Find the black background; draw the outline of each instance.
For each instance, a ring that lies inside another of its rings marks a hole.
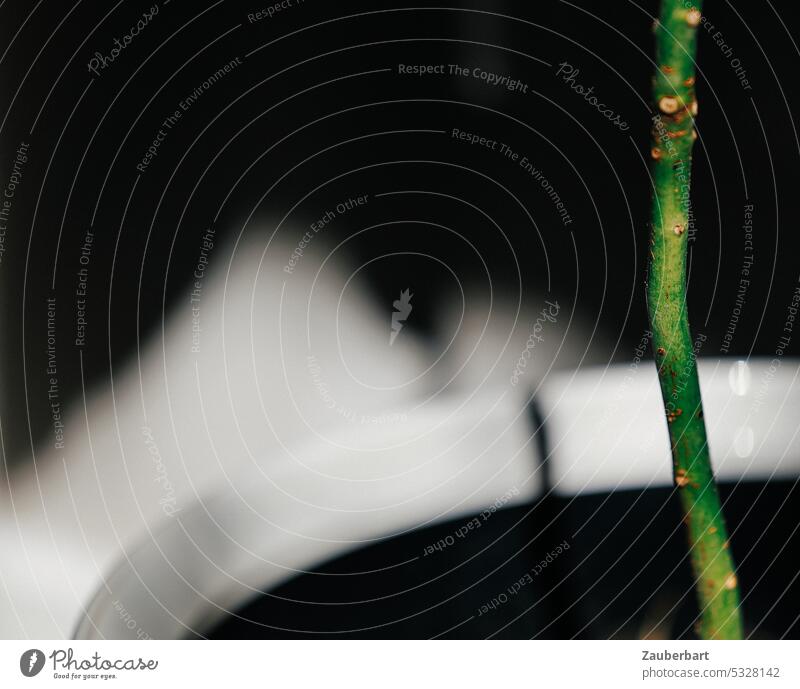
[[[599,355],[606,361],[624,361],[646,327],[644,293],[650,187],[647,171],[653,2],[471,2],[436,10],[437,3],[417,2],[413,11],[393,2],[307,2],[252,24],[246,15],[264,7],[256,3],[171,0],[117,59],[93,79],[86,64],[96,50],[104,52],[139,19],[150,3],[64,2],[5,2],[0,8],[2,116],[0,179],[8,179],[19,142],[30,143],[0,266],[3,448],[10,467],[25,461],[48,427],[45,299],[57,296],[60,385],[68,402],[127,362],[143,340],[157,336],[165,314],[187,307],[188,284],[203,233],[213,225],[221,248],[226,234],[267,232],[261,219],[281,216],[314,188],[292,217],[301,229],[343,197],[417,188],[439,193],[374,199],[359,216],[359,225],[337,224],[332,242],[371,223],[416,219],[455,227],[477,246],[496,283],[517,290],[511,251],[522,265],[524,287],[568,295],[573,309],[613,343]],[[690,308],[693,330],[708,335],[703,355],[717,355],[734,306],[743,259],[743,207],[754,205],[755,264],[730,354],[773,354],[798,277],[796,170],[800,148],[793,114],[797,106],[797,30],[787,4],[707,2],[705,11],[743,66],[753,90],[745,90],[710,32],[701,31],[698,55],[699,139],[695,150],[693,200],[697,233],[691,245]],[[444,232],[402,221],[354,245],[359,262],[386,251],[423,250],[441,258],[461,276],[480,275],[475,255],[456,248]],[[425,130],[451,131],[455,127],[498,138],[532,159],[544,171],[575,220],[564,228],[551,201],[523,172],[497,154]],[[529,84],[529,94],[510,93],[467,78],[398,75],[398,63],[458,63],[514,76]],[[430,263],[399,261],[367,274],[378,297],[393,300],[400,273],[435,299],[448,282]],[[166,116],[207,77],[238,55],[243,63],[201,96],[170,133],[156,158],[141,176],[135,167]],[[83,381],[73,340],[75,275],[85,232],[94,230]],[[579,82],[591,87],[631,125],[626,133],[611,125],[554,74],[562,60],[580,69]],[[290,617],[294,628],[320,629],[315,606],[292,606],[288,612],[261,611],[268,618]],[[573,636],[603,606],[562,619],[552,635]],[[638,501],[635,496],[616,496],[601,509],[600,530],[619,523],[616,504]],[[508,245],[481,215],[441,195],[460,196],[489,211],[508,237]],[[412,326],[428,335],[435,310],[421,307]],[[391,598],[373,617],[387,621],[408,604]],[[458,575],[471,582],[489,566],[479,560]],[[760,532],[755,522],[740,532],[745,552]],[[658,494],[636,502],[640,515],[667,498]],[[427,636],[444,630],[422,625],[395,633]],[[772,635],[791,633],[792,615],[771,626]],[[339,596],[316,579],[310,585],[317,596]],[[789,583],[779,563],[773,568],[780,591]],[[616,626],[612,622],[582,635],[609,635]],[[782,608],[798,601],[796,588],[788,591]],[[790,485],[773,487],[782,500],[794,490]],[[773,514],[781,500],[760,498]],[[662,527],[668,534],[677,520],[676,510]],[[626,621],[638,604],[631,603],[618,616]],[[529,541],[522,526],[513,531],[521,544]],[[598,555],[582,572],[604,567]],[[521,637],[533,633],[523,625],[511,628]],[[467,633],[480,636],[493,633],[487,626]],[[550,612],[568,607],[561,595]],[[359,626],[337,618],[345,630]],[[430,602],[444,594],[428,590]]]

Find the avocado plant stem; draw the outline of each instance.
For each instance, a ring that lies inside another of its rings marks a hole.
[[[674,478],[683,511],[700,613],[698,632],[702,639],[740,639],[743,633],[737,581],[726,528],[710,460],[694,349],[688,324],[686,282],[687,243],[689,238],[691,153],[695,137],[694,119],[697,114],[695,91],[695,59],[698,27],[701,20],[701,3],[682,0],[662,0],[660,19],[655,25],[656,65],[653,94],[657,112],[652,121],[651,169],[654,185],[647,297],[657,367],[671,444]]]

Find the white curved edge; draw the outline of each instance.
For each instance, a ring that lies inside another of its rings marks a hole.
[[[75,638],[180,638],[192,631],[202,635],[227,613],[235,611],[247,601],[324,562],[359,547],[430,524],[453,519],[456,531],[458,518],[484,512],[488,517],[494,510],[536,499],[542,492],[541,460],[526,409],[506,399],[488,410],[482,405],[474,406],[425,439],[425,449],[399,450],[390,463],[399,472],[410,470],[389,482],[365,483],[340,493],[342,511],[333,513],[286,499],[269,490],[250,491],[240,499],[225,490],[183,512],[117,563],[104,586],[99,587],[78,624]],[[327,471],[353,474],[356,468],[352,454],[320,446]],[[390,507],[363,512],[364,492],[380,491],[375,500]],[[452,401],[429,410],[432,422],[453,413]],[[308,478],[299,470],[294,477],[284,474],[285,485]],[[413,469],[426,464],[422,472]],[[346,511],[349,505],[360,511]]]

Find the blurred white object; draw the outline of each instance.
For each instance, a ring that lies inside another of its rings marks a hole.
[[[431,405],[426,421],[402,429],[379,429],[375,442],[392,443],[410,432],[426,439],[426,451],[402,447],[389,460],[399,477],[383,486],[380,496],[359,497],[359,491],[374,484],[356,484],[353,491],[336,490],[344,508],[363,506],[375,497],[375,510],[367,513],[344,510],[335,515],[305,508],[268,490],[248,495],[247,502],[216,496],[155,536],[119,564],[107,582],[110,590],[100,589],[78,630],[80,638],[135,638],[143,627],[156,636],[173,637],[207,630],[229,610],[234,610],[260,592],[274,587],[315,564],[376,539],[439,520],[479,511],[517,485],[521,492],[506,504],[532,500],[541,492],[540,459],[528,443],[532,431],[517,402],[508,397],[485,416],[488,399],[486,395],[454,416],[454,402]],[[550,443],[550,478],[557,493],[569,495],[668,486],[672,483],[666,430],[655,367],[647,360],[632,378],[630,367],[622,365],[551,375],[543,384],[538,400]],[[794,478],[800,473],[800,444],[794,419],[800,394],[795,383],[800,367],[796,362],[783,361],[779,377],[769,361],[704,360],[700,368],[713,455],[719,478],[730,481]],[[325,457],[326,467],[355,467],[346,453],[333,452]],[[421,481],[405,473],[424,457],[435,456]],[[119,600],[125,600],[125,612],[138,621],[132,628],[119,611]],[[292,532],[276,527],[274,522],[294,524]],[[387,502],[399,499],[406,501],[386,510]],[[766,384],[742,386],[743,379]],[[469,439],[466,444],[454,445],[457,438]],[[430,434],[430,427],[439,427],[443,432]],[[299,539],[295,530],[306,531]]]
[[[580,369],[586,335],[571,339],[572,321],[566,307],[547,307],[548,297],[525,309],[500,299],[484,312],[475,300],[460,327],[443,318],[443,355],[421,345],[409,326],[391,340],[393,304],[376,304],[345,263],[315,239],[289,273],[283,270],[294,246],[271,246],[263,257],[263,242],[241,244],[229,256],[217,248],[197,302],[186,301],[132,365],[68,414],[65,451],[42,452],[12,479],[0,509],[0,636],[42,638],[85,637],[174,637],[192,630],[201,633],[251,597],[346,551],[411,529],[481,511],[501,500],[504,506],[536,500],[543,492],[542,460],[527,406],[532,389],[547,431],[551,481],[556,492],[570,494],[671,485],[666,429],[653,362]],[[800,471],[796,408],[800,402],[796,361],[700,361],[700,371],[714,462],[719,476],[728,480],[796,477]]]
[[[104,577],[131,558],[142,566],[135,571],[160,596],[152,601],[158,610],[175,611],[172,627],[149,619],[147,633],[168,635],[206,616],[193,614],[205,597],[230,605],[249,590],[237,577],[255,587],[271,585],[334,554],[367,541],[485,508],[513,487],[518,500],[530,499],[542,490],[525,403],[502,392],[474,399],[446,397],[430,382],[431,355],[408,327],[391,343],[392,304],[375,304],[349,267],[317,238],[287,272],[294,245],[239,244],[230,257],[217,247],[200,287],[187,286],[187,299],[159,335],[148,342],[139,359],[67,415],[65,449],[40,453],[14,476],[3,499],[0,526],[0,637],[69,637],[99,586],[116,596],[127,611],[138,607]],[[198,592],[174,582],[173,569],[202,580]],[[164,537],[170,546],[142,562],[134,556]]]
[[[552,450],[550,479],[556,492],[569,495],[672,485],[671,461],[662,401],[655,367],[652,361],[642,361],[637,367],[621,365],[553,375],[543,385],[537,400],[544,412],[549,444]],[[800,475],[800,437],[797,420],[800,403],[800,362],[788,359],[774,360],[760,358],[747,360],[700,358],[698,364],[704,409],[713,466],[718,479],[731,482],[794,478]]]
[[[397,444],[393,451],[354,453],[316,445],[315,467],[349,476],[345,483],[317,476],[294,467],[280,476],[280,486],[302,494],[304,502],[272,485],[235,496],[225,489],[180,515],[151,538],[147,538],[120,563],[97,594],[77,631],[79,638],[136,638],[142,628],[155,638],[180,638],[190,630],[201,634],[250,599],[323,562],[358,547],[432,523],[478,513],[492,505],[506,506],[532,500],[541,490],[541,475],[537,467],[526,414],[515,417],[508,404],[500,404],[491,412],[476,404],[454,416],[455,404],[432,404],[425,422],[375,430],[365,444]],[[363,464],[378,460],[392,478],[375,479],[376,469]],[[126,612],[138,622],[134,627],[119,613],[117,601],[123,601]]]

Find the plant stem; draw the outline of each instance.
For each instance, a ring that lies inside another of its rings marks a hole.
[[[698,632],[702,639],[742,639],[742,623],[737,582],[724,519],[710,461],[696,362],[687,316],[686,273],[687,242],[689,237],[691,152],[695,137],[694,121],[697,111],[694,62],[701,5],[680,0],[662,0],[660,21],[655,26],[657,65],[652,95],[658,112],[653,118],[651,168],[655,190],[652,209],[651,248],[647,289],[649,314],[657,365],[671,443],[675,484],[679,493],[688,535],[691,560],[701,614]]]

